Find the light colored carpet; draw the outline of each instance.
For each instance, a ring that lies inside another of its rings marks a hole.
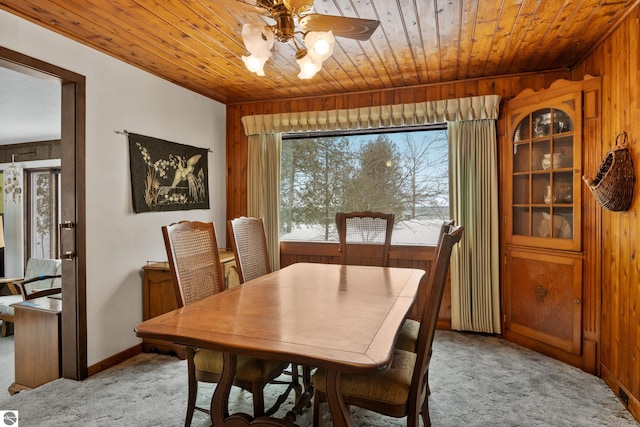
[[[13,382],[14,378],[14,336],[11,335],[7,337],[0,337],[0,400],[9,397],[8,388]]]
[[[494,337],[446,331],[437,331],[430,373],[431,395],[429,399],[432,425],[439,426],[639,426],[602,380],[575,368]],[[21,426],[63,425],[68,426],[183,426],[186,405],[186,363],[170,356],[151,354],[143,354],[80,382],[60,379],[28,392],[24,392],[0,401],[0,410],[18,410]],[[405,420],[385,417],[352,407],[352,421],[354,426],[388,427],[405,425]],[[251,394],[234,389],[230,399],[231,410],[251,413]],[[201,388],[200,403],[206,405],[212,393],[213,386]],[[193,426],[210,425],[205,415],[196,413]],[[303,427],[311,424],[311,409],[296,421]],[[276,386],[270,386],[266,394],[267,404],[272,400]],[[286,412],[290,406],[289,401],[280,413]]]

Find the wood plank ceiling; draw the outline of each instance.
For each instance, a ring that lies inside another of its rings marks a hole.
[[[321,71],[311,80],[299,80],[293,43],[275,42],[273,57],[265,65],[265,78],[247,71],[241,59],[246,53],[240,33],[244,23],[265,21],[235,0],[49,0],[0,0],[0,8],[26,19],[191,90],[226,104],[376,90],[526,72],[570,68],[578,62],[604,38],[639,0],[334,0],[315,0],[314,11],[318,13],[379,20],[381,24],[367,42],[337,37],[333,56],[326,60]]]

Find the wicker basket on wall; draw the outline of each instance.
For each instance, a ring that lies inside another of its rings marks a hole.
[[[591,179],[586,176],[582,177],[596,199],[602,206],[611,211],[624,211],[628,210],[632,202],[635,179],[635,173],[632,158],[627,145],[627,134],[623,131],[617,135],[616,140],[615,148],[609,151],[602,163],[598,172],[594,179]]]

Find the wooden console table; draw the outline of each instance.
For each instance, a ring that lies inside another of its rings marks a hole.
[[[143,320],[147,320],[178,308],[172,276],[168,262],[152,262],[143,267]],[[239,277],[233,252],[221,248],[219,252],[224,278],[225,288],[229,289],[239,284]],[[142,345],[143,352],[175,353],[181,360],[187,357],[183,346],[176,345],[162,341],[158,341],[150,339],[144,339]]]
[[[29,390],[61,377],[61,321],[62,303],[61,299],[54,297],[43,297],[13,304],[15,312],[14,337],[15,359],[15,381],[9,388],[9,393],[12,395],[22,390]]]

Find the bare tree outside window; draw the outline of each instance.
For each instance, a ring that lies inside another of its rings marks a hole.
[[[360,135],[318,135],[304,136],[288,135],[283,138],[281,165],[280,240],[327,241],[336,241],[335,212],[368,210],[394,213],[396,218],[392,240],[396,244],[434,244],[442,219],[449,219],[448,152],[448,142],[445,128],[426,130]]]
[[[28,173],[29,179],[29,187],[28,189],[29,199],[27,219],[29,240],[29,244],[27,249],[29,257],[42,258],[55,258],[57,255],[57,217],[59,192],[58,190],[59,182],[56,171],[46,170],[40,171],[31,171]]]

